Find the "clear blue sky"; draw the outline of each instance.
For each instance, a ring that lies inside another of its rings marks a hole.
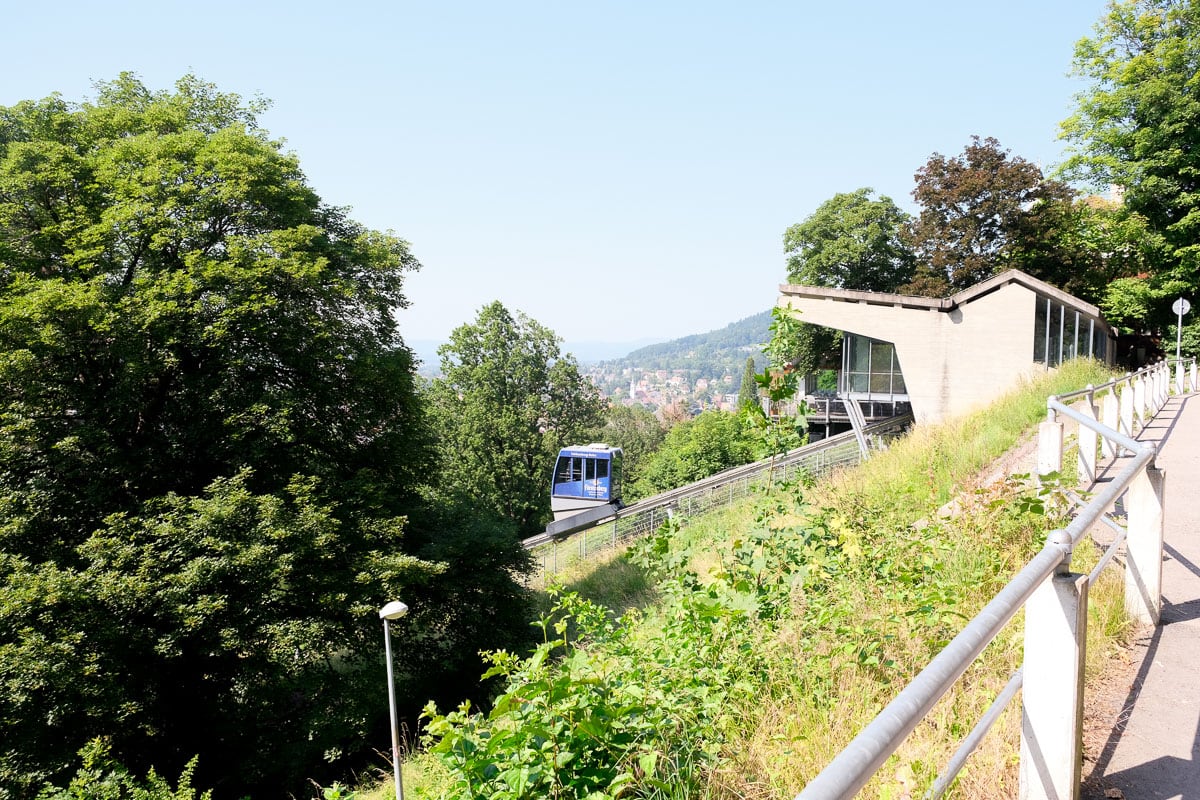
[[[540,320],[570,342],[666,339],[716,328],[771,307],[785,273],[781,234],[834,194],[868,185],[911,209],[912,175],[935,152],[958,155],[974,134],[995,137],[1015,154],[1049,167],[1063,159],[1057,129],[1081,86],[1067,77],[1073,44],[1091,31],[1107,4],[1101,0],[1010,0],[1006,2],[622,2],[225,2],[9,2],[3,15],[9,32],[0,54],[0,106],[57,92],[74,101],[90,95],[92,83],[131,69],[153,88],[167,88],[186,71],[243,96],[262,95],[275,103],[261,122],[297,153],[313,187],[330,203],[352,207],[356,220],[407,238],[424,268],[407,283],[412,307],[400,316],[406,339],[441,339],[495,298]]]

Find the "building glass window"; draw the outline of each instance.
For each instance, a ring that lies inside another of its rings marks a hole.
[[[1063,307],[1058,304],[1051,303],[1049,307],[1048,321],[1047,354],[1046,363],[1048,367],[1057,367],[1061,362],[1062,320]]]
[[[1035,301],[1034,349],[1033,358],[1035,362],[1046,363],[1047,329],[1047,317],[1049,313],[1049,299],[1038,296]]]
[[[892,357],[894,352],[894,346],[890,343],[871,341],[871,367],[870,392],[891,394]]]
[[[1108,333],[1098,319],[1078,310],[1072,309],[1043,296],[1038,296],[1035,304],[1034,327],[1033,360],[1049,367],[1056,367],[1072,358],[1089,356],[1100,361],[1106,361]]]
[[[848,390],[852,392],[865,392],[869,390],[870,372],[870,340],[864,337],[849,335],[846,338],[847,347],[846,354],[846,373]]]
[[[1077,349],[1077,336],[1078,312],[1064,308],[1064,331],[1062,353],[1062,362],[1068,361],[1076,357]]]
[[[847,333],[844,339],[843,385],[845,390],[852,393],[883,395],[905,394],[906,390],[893,344]]]

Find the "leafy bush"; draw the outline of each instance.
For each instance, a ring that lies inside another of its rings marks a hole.
[[[643,459],[640,466],[640,476],[629,492],[633,500],[685,485],[733,467],[754,461],[756,442],[743,415],[709,409],[692,420],[684,421],[674,426],[667,434],[661,448]]]
[[[196,758],[192,759],[184,769],[175,789],[151,768],[144,780],[139,780],[111,757],[109,744],[101,739],[93,739],[78,753],[83,763],[65,788],[48,786],[39,793],[38,800],[210,800],[212,792],[206,791],[197,796],[191,784]]]

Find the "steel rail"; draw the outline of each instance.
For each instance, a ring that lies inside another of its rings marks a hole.
[[[1058,395],[1059,400],[1072,399],[1114,388],[1122,384],[1130,383],[1134,379],[1147,376],[1159,369],[1164,368],[1170,369],[1175,364],[1188,364],[1196,362],[1196,358],[1181,358],[1179,359],[1164,359],[1156,364],[1144,367],[1132,373],[1127,373],[1123,376],[1111,380],[1097,386],[1089,387]]]
[[[1023,669],[1018,668],[1013,674],[1007,684],[962,743],[950,760],[942,774],[938,777],[926,795],[927,800],[936,800],[943,795],[986,735],[1023,686]]]
[[[1097,421],[1070,408],[1054,398],[1050,398],[1047,403],[1049,409],[1056,413],[1060,413],[1092,429],[1133,452],[1129,462],[1105,488],[1095,494],[1090,502],[1079,511],[1065,529],[1071,536],[1074,545],[1089,528],[1107,514],[1108,510],[1124,492],[1137,474],[1145,467],[1152,464],[1156,456],[1156,446],[1152,443],[1138,441],[1117,432]]]

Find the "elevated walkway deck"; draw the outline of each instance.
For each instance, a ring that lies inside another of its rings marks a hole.
[[[1086,738],[1083,800],[1200,800],[1200,395],[1174,396],[1136,438],[1158,445],[1157,465],[1166,471],[1162,624],[1138,631],[1131,660],[1106,691],[1094,699],[1089,725],[1092,735]],[[1098,469],[1100,481],[1107,473]]]

